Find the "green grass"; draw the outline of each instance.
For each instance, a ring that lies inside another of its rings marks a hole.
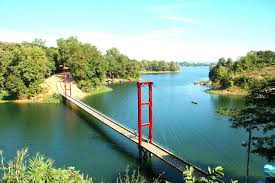
[[[109,87],[105,86],[102,86],[98,87],[94,89],[91,90],[90,94],[93,95],[103,93],[109,92],[113,91],[113,89]]]
[[[222,90],[218,90],[210,89],[205,90],[207,93],[212,94],[222,95],[229,96],[244,96],[248,95],[248,90],[243,89],[239,87],[233,86],[235,87],[231,87],[227,89]]]
[[[46,96],[41,103],[60,103],[62,100],[61,96],[58,94],[52,94],[54,95]]]

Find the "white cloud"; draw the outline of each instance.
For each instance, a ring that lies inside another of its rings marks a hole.
[[[14,42],[31,41],[35,39],[33,38],[40,38],[46,40],[48,45],[54,46],[56,41],[55,37],[51,35],[38,33],[30,32],[21,32],[9,30],[0,30],[0,41],[5,42]]]
[[[65,38],[72,35],[78,37],[79,40],[83,42],[90,43],[97,46],[103,53],[112,47],[116,47],[124,54],[132,58],[140,60],[145,59],[158,59],[182,61],[184,60],[195,61],[215,61],[222,57],[227,57],[236,58],[251,50],[266,49],[262,48],[245,47],[238,42],[229,44],[224,42],[220,43],[214,42],[202,42],[199,44],[195,44],[194,42],[186,41],[183,39],[179,40],[177,36],[184,34],[184,27],[177,27],[175,28],[160,30],[155,30],[144,34],[134,35],[126,35],[103,32],[63,32],[42,34],[27,32],[21,32],[5,30],[0,30],[0,41],[14,42],[31,41],[35,38],[40,38],[45,39],[48,46],[56,46],[55,40],[61,37]],[[269,49],[275,50],[275,48],[269,47]]]

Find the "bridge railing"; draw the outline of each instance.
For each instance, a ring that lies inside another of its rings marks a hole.
[[[111,121],[117,125],[134,134],[134,131],[130,129],[121,123],[115,120],[110,117],[109,117],[101,112],[92,107],[88,105],[82,101],[78,99],[74,98],[76,97],[67,96],[66,97],[79,103],[89,109],[100,115],[105,118]],[[63,91],[65,90],[63,88],[60,82],[60,86]],[[62,93],[62,92],[59,91],[60,94],[64,96]]]
[[[60,86],[63,91],[63,92],[58,90],[60,94],[65,97],[75,101],[75,102],[79,103],[89,109],[93,111],[103,117],[111,121],[117,125],[130,132],[134,134],[135,134],[133,130],[119,122],[106,115],[92,107],[80,100],[70,96],[65,96],[63,95],[64,91],[63,87],[62,86],[60,81]],[[175,157],[182,160],[186,160],[184,159],[186,158],[181,155],[177,154],[174,150],[169,147],[164,146],[156,141],[155,141],[152,143],[159,147],[173,155]],[[189,160],[184,162],[186,162],[186,165],[193,166],[197,166],[193,168],[195,168],[200,169],[205,172],[207,172],[207,168],[205,167],[203,167],[197,163],[191,160]],[[143,140],[145,140],[147,139],[143,137]],[[181,167],[184,168],[186,167]]]

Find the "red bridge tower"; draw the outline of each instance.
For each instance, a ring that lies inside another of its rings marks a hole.
[[[64,86],[64,94],[66,98],[67,96],[67,91],[69,90],[70,93],[69,93],[71,97],[72,92],[71,91],[71,81],[70,68],[66,67],[65,66],[63,70]]]
[[[141,147],[142,143],[142,128],[146,126],[149,126],[149,143],[152,143],[153,141],[153,123],[152,106],[152,86],[153,82],[149,81],[145,81],[147,82],[137,82],[138,92],[138,126],[139,144]],[[149,122],[147,123],[142,123],[142,106],[144,106],[147,105],[149,106]],[[148,85],[149,89],[149,101],[147,102],[142,102],[142,86],[144,85]]]

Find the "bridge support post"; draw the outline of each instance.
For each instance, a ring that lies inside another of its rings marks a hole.
[[[64,94],[66,98],[67,96],[67,92],[69,89],[70,94],[69,92],[70,97],[72,95],[71,84],[71,80],[70,69],[66,67],[63,69],[64,88]],[[67,89],[67,83],[69,84],[69,85]]]
[[[139,161],[142,165],[144,163],[149,159],[151,159],[151,153],[145,149],[143,148],[139,145],[138,144],[139,157]]]
[[[149,126],[149,139],[148,137],[149,143],[152,143],[153,141],[153,122],[152,105],[153,102],[152,97],[152,86],[153,82],[149,81],[145,81],[147,82],[137,82],[138,92],[138,128],[139,142],[139,146],[142,146],[142,142],[143,138],[142,133],[142,128],[146,126]],[[142,123],[142,106],[145,106],[143,105],[148,105],[149,107],[149,123]],[[142,86],[144,85],[148,85],[149,89],[149,101],[147,102],[142,102]]]

